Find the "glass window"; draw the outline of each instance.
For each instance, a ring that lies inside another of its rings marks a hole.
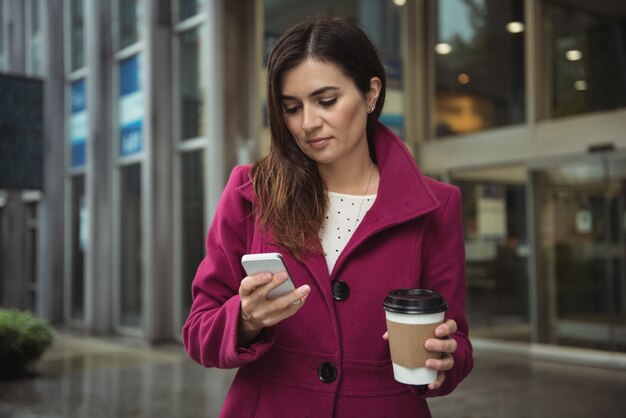
[[[264,54],[266,62],[273,45],[286,29],[299,21],[317,13],[328,13],[356,20],[366,31],[378,49],[386,69],[387,81],[387,88],[384,108],[380,120],[400,136],[404,137],[405,129],[404,96],[403,51],[404,35],[403,20],[404,6],[396,5],[393,1],[383,0],[360,1],[356,0],[342,1],[325,1],[313,2],[306,0],[264,0],[265,27]]]
[[[70,0],[71,13],[70,32],[71,45],[70,58],[70,70],[74,71],[85,66],[84,23],[84,7],[83,0]]]
[[[476,132],[495,127],[525,122],[524,75],[524,39],[523,0],[505,0],[489,2],[485,0],[431,0],[436,12],[433,52],[435,59],[435,96],[432,132],[438,137]]]
[[[30,0],[30,15],[31,35],[38,34],[40,31],[41,26],[40,17],[41,13],[40,12],[40,0]]]
[[[40,0],[30,0],[29,5],[29,24],[30,28],[29,32],[28,41],[29,45],[27,59],[27,69],[29,74],[38,76],[42,75],[42,65],[41,67],[42,51],[41,47],[42,43],[41,26]]]
[[[26,225],[25,248],[25,276],[27,280],[27,293],[25,302],[27,309],[35,311],[37,306],[37,296],[38,260],[39,260],[37,248],[38,240],[38,201],[25,203],[24,207],[25,211]]]
[[[178,3],[179,11],[178,16],[180,22],[185,19],[193,16],[199,13],[201,9],[204,0],[179,0]]]
[[[118,4],[119,16],[119,49],[122,49],[139,41],[139,23],[141,16],[141,10],[142,4],[141,0],[119,0]]]
[[[70,87],[71,101],[69,130],[71,154],[70,162],[72,168],[76,168],[84,166],[86,159],[86,143],[88,132],[88,113],[86,107],[87,103],[86,78],[81,78],[71,83]]]
[[[119,105],[118,109],[119,113],[120,145],[119,151],[121,156],[127,156],[139,153],[143,148],[143,122],[145,107],[141,81],[142,79],[141,74],[142,54],[137,54],[119,62]]]
[[[84,266],[85,254],[87,242],[87,212],[85,198],[85,187],[83,175],[73,176],[71,183],[71,246],[71,267],[70,275],[71,279],[70,290],[70,315],[71,319],[80,321],[84,319],[84,291],[85,287]]]
[[[470,171],[453,174],[453,183],[460,187],[463,197],[463,217],[467,264],[468,318],[472,324],[474,335],[512,340],[530,340],[530,333],[528,303],[528,272],[527,267],[529,250],[526,230],[526,170],[520,167]]]
[[[201,73],[201,53],[199,29],[194,29],[181,33],[179,38],[180,54],[179,76],[180,94],[179,102],[180,104],[180,129],[182,139],[196,138],[204,134],[203,116],[204,106],[203,98],[204,96],[204,90]]]
[[[4,0],[0,0],[0,71],[1,73],[4,69],[4,15]]]
[[[182,313],[181,318],[187,318],[191,305],[191,284],[196,272],[197,268],[205,254],[204,238],[205,233],[204,220],[204,167],[203,150],[182,153],[181,162],[182,174],[181,178],[182,202],[182,279]]]
[[[551,47],[545,51],[550,55],[546,58],[552,67],[552,113],[555,117],[622,107],[626,106],[626,38],[626,23],[624,6],[620,6],[615,2],[615,10],[607,12],[603,2],[599,5],[593,2],[575,2],[569,1],[551,1],[547,3],[547,25],[551,30]],[[618,7],[622,9],[622,14],[617,12]]]
[[[141,164],[134,164],[120,168],[121,179],[120,236],[120,305],[120,325],[139,329],[142,325],[142,303],[143,247],[141,237]]]

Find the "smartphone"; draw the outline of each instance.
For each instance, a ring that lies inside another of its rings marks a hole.
[[[283,271],[287,272],[288,278],[284,283],[270,291],[267,296],[267,299],[274,299],[295,289],[295,287],[288,270],[285,265],[282,257],[280,253],[261,253],[259,254],[247,254],[242,257],[241,262],[248,276],[254,275],[259,273],[266,272],[273,274]],[[296,303],[300,303],[299,299]]]

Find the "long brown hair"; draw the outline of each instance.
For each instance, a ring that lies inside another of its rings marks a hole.
[[[258,203],[255,214],[262,229],[272,234],[275,241],[299,258],[308,250],[320,250],[317,235],[323,223],[328,204],[325,192],[325,185],[315,162],[302,152],[285,124],[280,97],[283,74],[308,58],[338,65],[364,95],[369,91],[372,77],[380,78],[382,85],[374,111],[368,114],[367,135],[370,152],[374,161],[373,144],[373,133],[385,100],[385,70],[376,49],[366,34],[356,23],[343,19],[325,16],[319,16],[304,21],[287,30],[273,48],[269,58],[267,76],[267,102],[271,140],[269,154],[254,166],[251,175]]]

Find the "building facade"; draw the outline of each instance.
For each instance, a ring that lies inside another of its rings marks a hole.
[[[473,337],[488,344],[589,348],[612,358],[626,353],[626,3],[603,0],[353,0],[308,2],[301,0],[176,0],[121,0],[110,2],[83,0],[0,0],[0,72],[44,79],[44,186],[42,191],[2,191],[0,202],[2,245],[0,296],[2,305],[34,310],[50,321],[96,333],[120,333],[153,341],[177,339],[191,302],[190,284],[204,251],[204,237],[228,173],[235,164],[251,162],[263,154],[268,142],[264,103],[264,67],[271,46],[286,28],[313,13],[328,12],[361,22],[375,42],[386,65],[389,88],[382,120],[404,139],[424,173],[459,186],[463,192],[468,282],[468,313]]]

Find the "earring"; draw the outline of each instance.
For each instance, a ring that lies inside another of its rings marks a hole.
[[[374,111],[375,107],[374,105],[370,105],[370,107],[368,109],[368,113],[372,113]]]

